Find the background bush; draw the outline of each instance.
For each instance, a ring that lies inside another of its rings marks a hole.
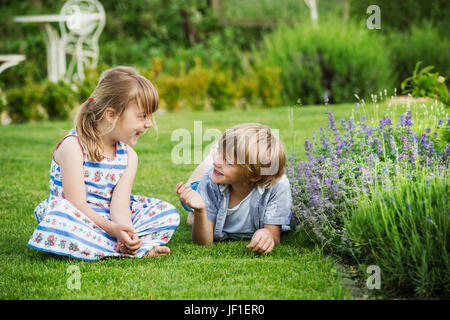
[[[73,88],[76,101],[84,101],[94,89],[100,73],[109,66],[132,65],[141,70],[161,91],[162,108],[169,110],[194,110],[239,107],[245,108],[297,103],[299,97],[303,104],[323,102],[323,96],[328,96],[330,102],[351,102],[355,93],[363,98],[382,89],[399,88],[401,81],[410,76],[418,60],[423,61],[423,66],[432,65],[444,78],[449,76],[449,61],[448,13],[445,0],[425,1],[350,0],[346,1],[318,0],[319,29],[312,29],[309,9],[303,1],[285,0],[223,0],[223,11],[219,15],[211,9],[212,2],[207,0],[168,1],[162,0],[129,0],[125,1],[101,0],[106,12],[106,25],[99,40],[100,51],[99,64],[96,70],[87,70],[87,79]],[[64,0],[35,0],[31,2],[3,1],[0,13],[0,54],[26,54],[26,61],[3,72],[0,77],[3,92],[16,88],[29,89],[26,84],[34,83],[45,88],[46,72],[46,51],[41,30],[34,24],[17,23],[12,20],[16,15],[53,14],[60,12]],[[368,16],[365,9],[371,4],[379,4],[382,15],[381,30],[368,30],[365,23]],[[47,117],[40,112],[19,111],[15,105],[9,109],[15,110],[17,122]],[[43,94],[37,94],[37,105],[46,108],[41,100]],[[345,11],[346,3],[350,4],[350,14],[347,21]],[[160,59],[159,70],[155,72],[155,59]]]
[[[411,25],[410,29],[402,32],[396,31],[389,34],[388,39],[389,45],[392,49],[392,59],[391,68],[395,69],[396,83],[398,84],[409,76],[411,76],[418,61],[422,61],[422,67],[432,65],[436,68],[433,69],[448,78],[450,75],[450,40],[448,36],[443,34],[430,22],[424,22],[418,25]]]
[[[71,85],[61,80],[56,83],[49,81],[49,80],[45,82],[45,88],[43,92],[41,100],[42,106],[46,109],[48,116],[49,120],[63,120],[67,119],[70,113],[74,106],[73,106],[75,95],[74,91]]]
[[[448,18],[448,1],[444,0],[423,1],[409,0],[396,1],[388,0],[348,0],[350,5],[350,17],[367,17],[366,12],[368,6],[373,5],[379,5],[381,12],[381,32],[387,34],[396,31],[403,31],[408,29],[412,25],[416,25],[420,24],[425,20],[434,21],[439,25],[439,29],[444,33],[450,29],[450,21]]]
[[[40,120],[45,119],[48,117],[45,110],[40,103],[44,89],[42,84],[29,83],[23,88],[14,88],[7,91],[6,96],[7,105],[6,109],[12,121],[19,123],[26,122],[30,120]]]
[[[293,104],[300,98],[304,104],[320,103],[325,95],[329,97],[330,101],[340,103],[354,100],[355,93],[361,96],[366,96],[372,92],[393,87],[392,76],[392,67],[389,62],[389,51],[383,42],[382,38],[366,29],[362,29],[351,23],[345,25],[337,21],[328,21],[320,23],[320,28],[315,29],[309,24],[298,24],[292,27],[282,26],[272,33],[264,37],[261,48],[255,49],[256,63],[258,69],[264,66],[277,66],[281,71],[280,75],[283,88],[282,96],[284,104]]]

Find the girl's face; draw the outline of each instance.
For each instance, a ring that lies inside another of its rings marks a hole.
[[[145,115],[145,113],[140,110],[135,102],[129,104],[119,120],[117,125],[115,129],[116,135],[117,140],[124,142],[129,145],[132,146],[136,145],[138,138],[139,140],[140,135],[146,132],[146,130],[152,126],[152,122],[150,118]]]

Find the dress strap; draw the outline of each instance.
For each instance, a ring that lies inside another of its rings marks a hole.
[[[70,132],[62,139],[60,141],[56,146],[52,154],[52,157],[56,164],[57,162],[58,166],[60,164],[55,160],[54,155],[56,151],[65,139],[72,136],[76,137],[82,151],[84,156],[86,156],[86,153],[84,147],[79,138],[75,130],[74,130]]]

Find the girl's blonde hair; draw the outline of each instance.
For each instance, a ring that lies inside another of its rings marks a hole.
[[[253,186],[265,186],[270,189],[278,179],[284,174],[286,161],[285,150],[280,140],[275,136],[270,128],[258,123],[244,123],[232,127],[226,130],[221,137],[218,143],[218,151],[222,156],[224,160],[230,163],[235,164],[242,168],[242,171],[246,178],[255,180]]]
[[[156,131],[157,127],[152,115],[157,110],[159,103],[159,96],[157,91],[150,81],[141,75],[133,67],[119,66],[107,70],[102,74],[97,85],[89,99],[82,104],[75,119],[75,129],[81,141],[90,160],[94,162],[99,162],[103,160],[103,143],[101,136],[113,130],[117,122],[121,117],[126,108],[131,102],[135,102],[140,110],[151,120]],[[105,115],[106,108],[113,107],[117,116],[115,121],[108,132],[100,132],[98,125]]]

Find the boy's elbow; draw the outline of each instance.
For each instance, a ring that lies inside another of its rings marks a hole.
[[[192,237],[192,240],[194,244],[201,246],[205,246],[212,245],[213,241],[213,239],[198,239],[194,237]]]

